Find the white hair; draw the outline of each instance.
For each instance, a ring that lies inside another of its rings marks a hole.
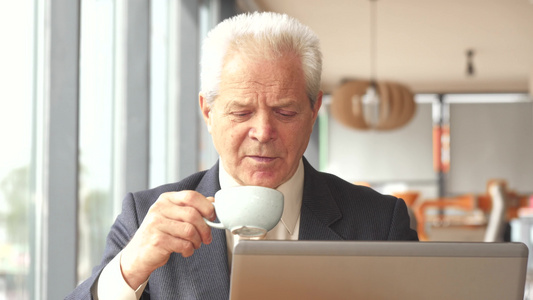
[[[319,40],[315,33],[309,28],[288,15],[269,12],[256,12],[241,14],[225,20],[219,24],[209,32],[202,46],[201,65],[201,92],[210,106],[218,95],[221,74],[225,61],[229,55],[239,55],[243,54],[253,58],[258,57],[269,59],[275,59],[286,54],[295,54],[301,61],[306,84],[306,93],[313,108],[319,94],[322,66],[322,55],[320,51]]]

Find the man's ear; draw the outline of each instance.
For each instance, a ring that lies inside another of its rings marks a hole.
[[[211,132],[211,120],[210,116],[211,108],[208,104],[206,100],[206,99],[202,93],[199,93],[199,103],[203,118],[209,132],[210,134]]]
[[[317,98],[312,110],[313,110],[313,119],[316,120],[319,111],[322,104],[323,91],[319,91]]]

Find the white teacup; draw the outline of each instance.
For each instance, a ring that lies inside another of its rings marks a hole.
[[[217,216],[221,223],[215,223],[208,220],[205,220],[208,225],[214,228],[230,230],[234,234],[242,236],[252,237],[263,236],[277,225],[281,218],[284,206],[284,197],[282,193],[274,189],[257,186],[239,186],[219,190],[215,195],[215,203],[213,203]]]

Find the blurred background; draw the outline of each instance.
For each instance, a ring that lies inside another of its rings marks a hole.
[[[404,198],[422,240],[497,241],[521,240],[529,245],[531,217],[530,197],[533,193],[533,0],[471,0],[459,1],[409,0],[195,0],[21,0],[0,2],[0,36],[3,42],[0,52],[0,135],[0,299],[62,299],[98,265],[107,233],[120,209],[124,194],[174,181],[214,165],[218,156],[203,125],[198,107],[200,44],[207,31],[223,19],[245,11],[274,11],[289,14],[312,28],[320,37],[323,54],[323,78],[324,102],[305,157],[321,171],[330,172],[350,182],[367,185],[379,191]],[[371,94],[368,87],[374,87],[378,94]]]

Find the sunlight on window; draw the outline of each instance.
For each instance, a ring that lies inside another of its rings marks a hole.
[[[79,178],[79,215],[78,232],[79,236],[78,249],[78,277],[81,281],[90,275],[92,267],[99,263],[104,249],[106,235],[113,221],[113,143],[114,71],[114,0],[101,1],[86,0],[81,4],[80,87]]]
[[[9,45],[2,48],[2,55],[0,55],[0,81],[2,85],[0,92],[1,97],[0,120],[0,135],[3,141],[0,158],[0,299],[30,299],[34,280],[32,267],[35,229],[34,218],[34,209],[32,198],[33,167],[32,162],[33,129],[34,125],[32,117],[33,113],[34,39],[34,1],[26,0],[24,1],[4,1],[0,3],[0,35],[5,43]]]

